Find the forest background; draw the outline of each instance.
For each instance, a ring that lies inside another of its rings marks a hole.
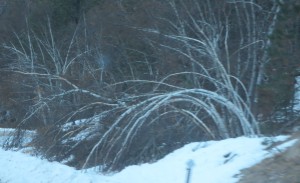
[[[77,168],[84,168],[100,165],[102,171],[117,171],[128,165],[157,160],[169,152],[189,142],[212,139],[221,139],[238,136],[259,134],[272,135],[290,132],[294,127],[299,125],[299,109],[295,107],[296,78],[300,75],[299,49],[300,31],[300,0],[271,0],[267,1],[249,0],[165,0],[114,0],[0,0],[0,117],[1,127],[19,129],[13,141],[6,144],[7,148],[19,146],[23,129],[37,130],[37,135],[33,143],[36,152],[51,160],[62,161]]]

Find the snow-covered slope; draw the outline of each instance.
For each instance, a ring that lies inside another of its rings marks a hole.
[[[19,152],[0,150],[0,183],[4,182],[13,183],[105,183],[185,183],[187,176],[187,162],[192,160],[195,164],[191,171],[191,176],[190,183],[233,183],[238,181],[239,174],[241,169],[249,167],[259,162],[263,159],[275,153],[279,149],[283,149],[293,144],[295,141],[290,141],[270,152],[265,150],[266,146],[271,142],[271,138],[252,138],[240,137],[238,138],[230,139],[219,141],[213,141],[189,144],[175,151],[159,161],[152,164],[144,164],[136,166],[131,166],[118,173],[107,175],[102,175],[98,173],[93,169],[82,171],[76,170],[56,162],[50,162]],[[273,141],[283,140],[288,137],[281,136],[273,139]]]

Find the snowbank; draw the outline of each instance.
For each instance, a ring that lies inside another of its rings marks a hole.
[[[75,169],[56,162],[50,162],[19,152],[0,150],[0,182],[19,183],[97,183],[175,183],[185,183],[187,174],[187,161],[193,160],[195,165],[191,171],[191,179],[190,183],[195,183],[199,182],[204,183],[233,183],[238,181],[240,170],[251,166],[259,162],[265,158],[273,154],[278,150],[268,151],[265,150],[270,141],[271,142],[270,138],[256,138],[238,137],[240,138],[229,139],[218,141],[213,141],[189,144],[175,151],[159,161],[152,164],[146,164],[131,166],[118,173],[110,175],[102,175],[93,170],[81,171]],[[278,148],[284,149],[292,145],[295,141],[291,141]],[[287,139],[287,137],[280,136],[271,140],[276,141]]]

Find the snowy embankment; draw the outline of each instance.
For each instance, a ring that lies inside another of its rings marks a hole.
[[[185,183],[187,175],[187,161],[192,160],[195,164],[191,171],[191,176],[190,183],[233,183],[238,181],[240,170],[251,166],[259,162],[265,158],[273,155],[280,150],[283,150],[294,143],[295,140],[287,142],[280,146],[267,151],[266,148],[272,144],[272,142],[285,140],[287,137],[280,136],[275,138],[250,138],[242,137],[220,141],[198,142],[189,144],[171,153],[164,158],[155,163],[128,167],[121,172],[109,175],[102,175],[98,173],[93,169],[82,171],[76,170],[72,168],[56,162],[51,162],[19,152],[0,150],[0,182],[17,183],[100,183]]]

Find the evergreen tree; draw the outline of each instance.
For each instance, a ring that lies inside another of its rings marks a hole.
[[[263,117],[263,119],[269,121],[269,122],[264,131],[273,133],[291,123],[293,116],[294,116],[293,105],[295,78],[299,74],[300,38],[300,0],[290,0],[280,4],[280,10],[274,32],[270,37],[271,42],[271,46],[269,50],[270,59],[266,66],[266,74],[264,84],[259,87],[259,110]],[[285,121],[288,123],[275,123],[280,121]]]

